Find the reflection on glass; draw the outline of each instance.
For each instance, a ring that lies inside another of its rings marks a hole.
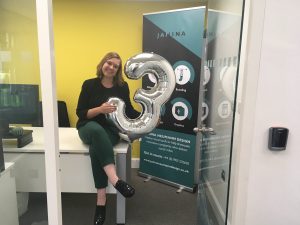
[[[234,118],[235,97],[240,39],[241,28],[243,0],[233,2],[229,1],[216,1],[208,1],[208,15],[207,17],[206,64],[210,72],[211,77],[210,82],[205,85],[206,89],[204,93],[204,97],[210,110],[208,116],[203,122],[206,126],[214,129],[216,135],[206,134],[202,135],[200,150],[200,173],[198,191],[198,225],[223,225],[227,224],[228,216],[228,195],[230,164],[232,129]]]
[[[2,195],[0,205],[1,224],[18,224],[22,225],[41,224],[46,224],[47,220],[47,211],[44,156],[43,147],[36,144],[35,134],[31,127],[37,119],[38,113],[38,103],[40,99],[40,79],[38,55],[37,28],[35,2],[34,0],[15,1],[7,0],[1,0],[0,3],[0,133],[3,139],[3,145],[5,169],[2,173],[10,174],[10,179],[3,183],[1,174],[0,191],[6,201],[2,201]]]

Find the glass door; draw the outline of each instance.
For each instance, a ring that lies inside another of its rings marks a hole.
[[[56,122],[57,109],[53,102],[55,94],[55,87],[53,83],[54,69],[54,57],[52,44],[51,19],[51,0],[0,0],[0,139],[1,168],[0,183],[0,210],[1,224],[26,225],[32,225],[61,224],[60,192],[58,180],[59,166],[58,160],[59,156],[58,149]],[[47,116],[42,119],[43,110]]]
[[[39,119],[41,106],[40,103],[42,96],[40,73],[40,69],[38,46],[38,35],[36,9],[36,5],[34,0],[15,1],[7,0],[0,0],[0,121],[1,147],[4,153],[4,169],[1,173],[0,180],[0,210],[1,224],[18,224],[22,225],[41,224],[47,224],[47,215],[48,211],[46,193],[45,155],[43,151],[43,146],[40,142],[44,132],[43,127],[33,127]]]
[[[197,147],[200,148],[199,157],[199,177],[197,206],[198,210],[198,225],[225,225],[228,221],[228,206],[230,178],[230,171],[232,144],[234,127],[234,117],[236,106],[236,93],[238,76],[239,58],[243,13],[243,0],[234,1],[234,2],[228,0],[222,1],[207,1],[207,10],[206,47],[204,59],[205,62],[202,71],[202,85],[201,94],[202,115],[195,132],[197,132]]]

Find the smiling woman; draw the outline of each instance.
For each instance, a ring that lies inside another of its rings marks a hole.
[[[116,96],[123,99],[126,103],[126,111],[128,116],[135,117],[140,114],[134,110],[129,99],[129,92],[127,84],[123,81],[122,74],[122,62],[118,53],[113,52],[109,52],[101,60],[97,67],[97,77],[84,81],[79,97],[76,112],[79,118],[77,125],[79,136],[84,143],[89,145],[89,149],[95,186],[97,190],[97,202],[94,220],[94,225],[100,225],[104,224],[106,213],[106,188],[108,185],[108,181],[125,197],[131,197],[135,194],[135,189],[124,181],[120,180],[116,172],[115,162],[114,157],[113,146],[117,144],[120,139],[116,128],[106,120],[105,115],[115,111],[117,107],[107,102],[108,97]]]

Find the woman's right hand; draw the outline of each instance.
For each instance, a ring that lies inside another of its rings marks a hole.
[[[104,103],[98,107],[93,108],[88,110],[87,114],[87,118],[90,119],[97,116],[97,115],[101,114],[105,114],[113,112],[116,110],[116,106],[109,104],[105,102],[106,103]]]
[[[105,114],[107,114],[115,111],[116,110],[116,106],[108,103],[106,102],[102,104],[99,108],[100,113]]]

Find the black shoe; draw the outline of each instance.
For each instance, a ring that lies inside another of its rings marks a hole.
[[[135,189],[131,186],[125,182],[121,180],[118,180],[115,186],[115,187],[123,196],[127,198],[132,197],[135,193]]]
[[[105,221],[105,217],[106,211],[105,206],[98,206],[97,204],[94,217],[94,225],[103,225]]]

